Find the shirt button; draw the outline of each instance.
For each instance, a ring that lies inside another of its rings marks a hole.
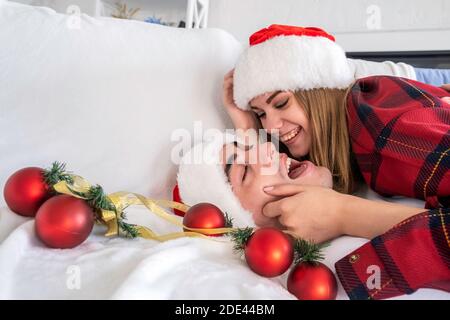
[[[354,254],[350,256],[349,261],[349,262],[353,264],[354,263],[358,261],[360,257],[358,254]]]

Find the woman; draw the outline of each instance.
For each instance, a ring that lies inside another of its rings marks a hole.
[[[234,72],[227,74],[224,83],[224,104],[236,127],[245,129],[256,128],[260,125],[284,144],[294,158],[310,160],[317,165],[329,168],[333,176],[335,190],[346,193],[355,191],[356,182],[363,179],[372,189],[385,196],[398,195],[423,199],[429,208],[446,206],[450,195],[449,151],[450,113],[449,94],[445,90],[403,78],[383,76],[363,78],[355,82],[344,53],[334,42],[334,38],[321,29],[273,25],[254,34],[250,39],[251,47],[241,55]],[[266,190],[269,194],[290,195],[291,208],[296,208],[295,196],[278,186]],[[278,206],[273,206],[266,214],[270,216],[288,214]],[[294,209],[298,218],[297,225],[302,225],[302,211]],[[318,211],[327,204],[323,202],[316,205]]]
[[[233,72],[224,82],[224,103],[237,128],[257,128],[259,124],[282,141],[296,159],[308,158],[317,165],[329,168],[333,176],[335,190],[347,193],[354,192],[358,175],[374,190],[386,196],[399,195],[423,199],[430,210],[411,216],[382,233],[383,228],[399,213],[398,209],[373,211],[368,209],[373,202],[362,203],[355,197],[347,198],[343,205],[356,213],[349,221],[354,225],[371,224],[377,236],[336,263],[336,271],[344,288],[351,299],[380,299],[411,293],[421,287],[436,288],[450,291],[450,242],[448,230],[450,222],[449,198],[450,194],[450,106],[447,92],[442,89],[399,77],[380,76],[364,78],[356,81],[342,49],[335,44],[332,36],[317,28],[303,28],[273,25],[256,33],[250,38],[251,47],[242,54]],[[305,199],[302,186],[279,184],[265,188],[267,194],[285,198],[266,204],[263,214],[268,217],[277,217],[282,224],[289,217],[289,226],[298,236],[313,235],[313,239],[327,238],[326,231],[314,227],[316,223],[311,217],[321,216],[329,220],[323,224],[332,227],[334,220],[327,215],[336,205],[325,197]],[[371,283],[373,266],[379,271],[380,287]]]

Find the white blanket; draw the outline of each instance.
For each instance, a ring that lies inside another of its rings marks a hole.
[[[194,238],[182,238],[161,243],[143,239],[106,238],[102,236],[103,228],[97,226],[86,242],[76,248],[67,250],[50,249],[45,247],[36,237],[34,230],[34,220],[17,216],[4,206],[0,210],[0,299],[296,299],[285,289],[288,272],[277,278],[269,279],[258,276],[247,267],[244,259],[233,253],[232,244],[225,238],[214,240]],[[325,263],[334,271],[334,263],[353,250],[364,244],[368,240],[348,237],[342,237],[333,241],[330,247],[325,249]],[[127,214],[130,221],[152,227],[155,232],[162,233],[178,231],[178,228],[151,214],[142,207],[134,206],[127,209]],[[399,299],[450,299],[450,294],[438,290],[422,289],[411,295],[399,297]],[[348,299],[340,283],[337,299]]]

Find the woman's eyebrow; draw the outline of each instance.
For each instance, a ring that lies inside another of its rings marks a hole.
[[[271,102],[278,94],[282,92],[283,91],[279,90],[275,92],[266,100],[266,104],[272,103]],[[259,110],[260,108],[250,105],[248,106],[252,109],[254,109]]]
[[[277,91],[270,96],[266,101],[267,104],[269,104],[275,97],[276,96],[283,91],[280,90],[278,91]]]

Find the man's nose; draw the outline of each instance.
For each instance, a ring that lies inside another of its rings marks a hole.
[[[276,157],[277,151],[274,144],[271,142],[266,142],[259,145],[259,154],[260,164],[265,165],[269,165],[273,162]]]

